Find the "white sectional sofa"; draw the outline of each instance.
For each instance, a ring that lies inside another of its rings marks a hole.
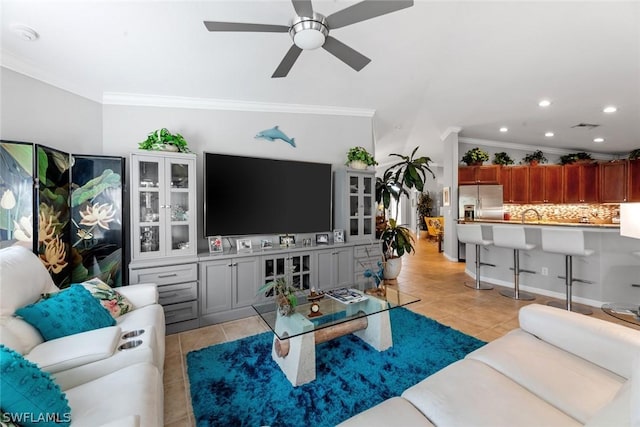
[[[94,426],[106,425],[123,426],[163,426],[163,385],[162,380],[165,346],[165,325],[163,308],[158,303],[158,293],[156,285],[144,284],[120,287],[116,289],[133,304],[133,310],[117,318],[115,325],[45,341],[38,330],[14,314],[17,309],[38,301],[43,293],[51,293],[59,291],[37,256],[27,249],[17,246],[0,250],[0,343],[21,354],[29,361],[37,364],[40,369],[49,373],[65,394],[71,408],[71,426]],[[135,348],[122,349],[123,344],[141,340]],[[127,339],[125,334],[132,331],[145,331],[137,336]]]
[[[601,320],[555,308],[534,304],[522,308],[519,313],[520,328],[484,346],[406,390],[401,396],[390,399],[342,423],[341,427],[368,426],[435,426],[540,427],[565,426],[616,427],[629,426],[640,427],[640,331]]]

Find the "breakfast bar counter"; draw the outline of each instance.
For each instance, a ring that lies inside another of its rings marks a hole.
[[[534,271],[534,273],[521,273],[520,278],[520,289],[561,299],[565,299],[565,286],[563,277],[565,272],[565,257],[559,254],[544,252],[541,245],[541,229],[570,227],[584,231],[585,246],[595,252],[589,257],[573,257],[574,278],[585,280],[592,283],[573,283],[573,298],[575,302],[597,307],[609,302],[617,302],[640,303],[640,257],[633,255],[640,250],[640,240],[620,236],[619,224],[542,221],[484,220],[459,221],[459,223],[481,224],[484,238],[492,239],[494,225],[503,225],[524,226],[527,242],[536,245],[534,249],[520,252],[520,269]],[[496,266],[481,266],[481,280],[499,286],[513,288],[513,255],[511,250],[491,245],[483,248],[481,256],[482,261]],[[466,247],[466,273],[475,278],[475,251],[472,244]]]

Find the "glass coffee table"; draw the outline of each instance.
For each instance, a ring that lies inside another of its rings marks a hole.
[[[385,295],[372,295],[353,289],[348,290],[354,302],[345,303],[327,296],[328,290],[321,299],[310,301],[308,296],[300,297],[294,313],[287,316],[280,315],[275,302],[252,305],[255,310],[274,333],[272,351],[272,358],[279,366],[292,385],[297,386],[313,381],[316,377],[316,364],[315,357],[316,345],[344,335],[352,333],[379,351],[385,350],[393,346],[389,310],[420,301],[418,298],[388,287]]]

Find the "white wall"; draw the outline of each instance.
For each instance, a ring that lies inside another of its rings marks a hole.
[[[37,143],[68,152],[79,154],[102,154],[102,105],[87,99],[2,67],[0,71],[0,139]]]

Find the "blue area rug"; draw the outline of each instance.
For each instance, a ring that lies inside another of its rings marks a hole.
[[[351,334],[316,346],[316,381],[294,388],[271,357],[272,333],[265,333],[191,352],[186,356],[194,414],[197,426],[333,426],[346,419],[393,396],[399,396],[404,390],[483,345],[481,341],[403,308],[390,310],[394,346],[381,353]]]

